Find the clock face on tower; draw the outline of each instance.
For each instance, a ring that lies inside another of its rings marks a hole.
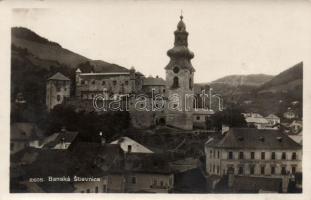
[[[176,66],[175,68],[174,66],[173,72],[177,74],[179,72],[179,68]]]

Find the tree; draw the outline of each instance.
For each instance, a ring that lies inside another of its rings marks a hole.
[[[207,120],[207,125],[208,129],[212,129],[221,130],[222,126],[222,124],[225,124],[229,126],[230,127],[246,127],[246,124],[247,126],[244,116],[242,115],[242,111],[243,112],[241,108],[234,104],[231,104],[224,110],[220,112],[217,112],[213,115]]]

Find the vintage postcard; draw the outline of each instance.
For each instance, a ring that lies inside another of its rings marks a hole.
[[[107,193],[127,195],[121,198],[129,198],[142,193],[146,195],[139,198],[157,198],[160,192],[166,198],[196,198],[231,198],[240,199],[240,194],[252,194],[248,198],[267,198],[278,193],[278,198],[308,198],[309,149],[307,140],[310,94],[306,88],[311,83],[308,76],[311,53],[311,3],[307,1],[192,1],[129,1],[125,2],[99,1],[82,2],[78,1],[56,2],[11,3],[4,1],[0,5],[5,11],[1,20],[7,35],[6,54],[2,68],[7,73],[8,87],[2,88],[8,95],[7,111],[6,131],[1,133],[7,136],[6,155],[8,163],[3,169],[7,177],[1,184],[7,185],[5,198],[19,198],[25,195],[32,198],[49,198],[53,195],[64,197],[59,193],[74,194],[79,198],[108,198]]]

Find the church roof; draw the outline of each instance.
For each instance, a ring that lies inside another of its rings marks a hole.
[[[49,80],[58,80],[69,81],[71,80],[59,72],[57,72],[57,73],[53,75],[53,76],[48,79]]]

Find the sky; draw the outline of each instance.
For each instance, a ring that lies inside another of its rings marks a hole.
[[[192,63],[196,71],[194,80],[196,83],[209,82],[227,75],[240,74],[268,74],[275,75],[299,62],[310,59],[311,51],[311,25],[307,19],[310,19],[310,4],[302,1],[248,1],[193,1],[189,2],[183,1],[130,1],[126,3],[122,2],[105,1],[100,3],[80,3],[76,3],[47,6],[25,9],[15,9],[12,13],[12,26],[23,26],[50,40],[58,43],[63,47],[91,59],[102,60],[129,68],[133,66],[139,71],[146,75],[159,76],[165,78],[165,66],[169,63],[169,58],[166,54],[167,50],[173,47],[174,39],[173,33],[176,28],[182,10],[187,30],[189,34],[188,41],[190,50],[194,52],[195,56]]]

